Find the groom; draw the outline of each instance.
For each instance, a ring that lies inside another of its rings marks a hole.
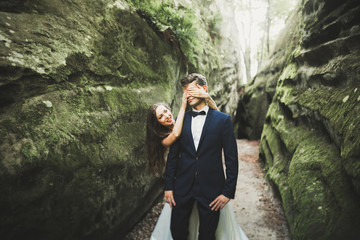
[[[167,161],[165,173],[165,201],[169,203],[172,208],[171,225],[171,232],[174,240],[184,240],[188,239],[189,218],[195,201],[197,202],[200,223],[199,230],[199,240],[210,240],[215,239],[215,234],[219,220],[220,210],[234,197],[238,172],[238,158],[236,141],[230,116],[212,109],[207,106],[207,102],[202,98],[198,98],[188,95],[188,103],[193,109],[185,114],[182,133],[179,139],[171,146]],[[207,82],[204,76],[194,73],[182,79],[181,82],[184,92],[191,88],[202,88],[207,92]],[[224,153],[226,169],[226,178],[225,176],[222,161],[222,149]]]

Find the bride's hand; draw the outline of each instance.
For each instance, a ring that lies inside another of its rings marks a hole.
[[[185,91],[183,91],[182,101],[182,105],[185,105],[186,108],[187,102],[187,92]]]
[[[190,88],[187,90],[189,95],[197,98],[202,98],[206,100],[210,99],[208,94],[201,86],[197,84],[198,87],[194,87]]]
[[[225,205],[231,200],[225,196],[221,194],[222,195],[220,195],[209,205],[211,208],[211,209],[216,211],[220,209],[221,211]]]
[[[173,208],[173,206],[177,205],[176,204],[174,200],[173,193],[173,191],[171,190],[167,191],[165,191],[164,194],[165,202],[169,203],[170,207]]]

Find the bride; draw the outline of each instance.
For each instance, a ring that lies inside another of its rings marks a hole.
[[[153,104],[148,110],[147,116],[146,135],[146,146],[149,170],[158,177],[162,176],[165,168],[165,154],[167,150],[180,136],[182,129],[185,112],[187,104],[187,97],[191,96],[200,98],[204,98],[210,107],[216,110],[219,110],[212,98],[199,86],[198,88],[191,88],[186,92],[184,91],[182,98],[182,103],[176,122],[175,121],[169,107],[162,103]],[[229,202],[220,212],[220,217],[216,233],[216,239],[223,240],[246,240],[248,239],[238,224],[233,210]],[[150,240],[172,240],[170,228],[171,209],[169,204],[165,204],[151,237]],[[199,220],[197,207],[195,202],[191,216],[189,226],[189,240],[194,240],[198,238],[198,234]]]

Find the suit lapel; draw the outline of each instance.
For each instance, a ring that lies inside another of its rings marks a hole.
[[[212,119],[212,117],[213,109],[209,108],[206,118],[202,131],[199,143],[197,150],[197,152],[198,152],[201,146],[203,140],[206,134],[207,127],[208,127]]]
[[[193,151],[196,152],[196,151],[193,138],[191,129],[192,121],[192,115],[188,113],[188,114],[185,115],[184,125],[186,134],[187,134],[188,141],[190,144]]]

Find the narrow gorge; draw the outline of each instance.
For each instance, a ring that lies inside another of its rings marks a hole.
[[[162,196],[163,182],[148,172],[144,146],[146,113],[149,106],[156,102],[164,102],[170,105],[174,113],[178,111],[181,100],[181,88],[177,81],[190,72],[200,72],[209,80],[209,92],[221,110],[232,116],[238,139],[260,140],[259,158],[271,183],[281,199],[292,239],[357,239],[360,233],[360,2],[356,0],[299,0],[269,56],[263,63],[254,78],[244,81],[246,63],[244,46],[239,42],[241,25],[235,20],[237,0],[176,0],[172,1],[100,0],[5,0],[0,3],[0,237],[7,240],[28,239],[122,239],[130,230]]]

